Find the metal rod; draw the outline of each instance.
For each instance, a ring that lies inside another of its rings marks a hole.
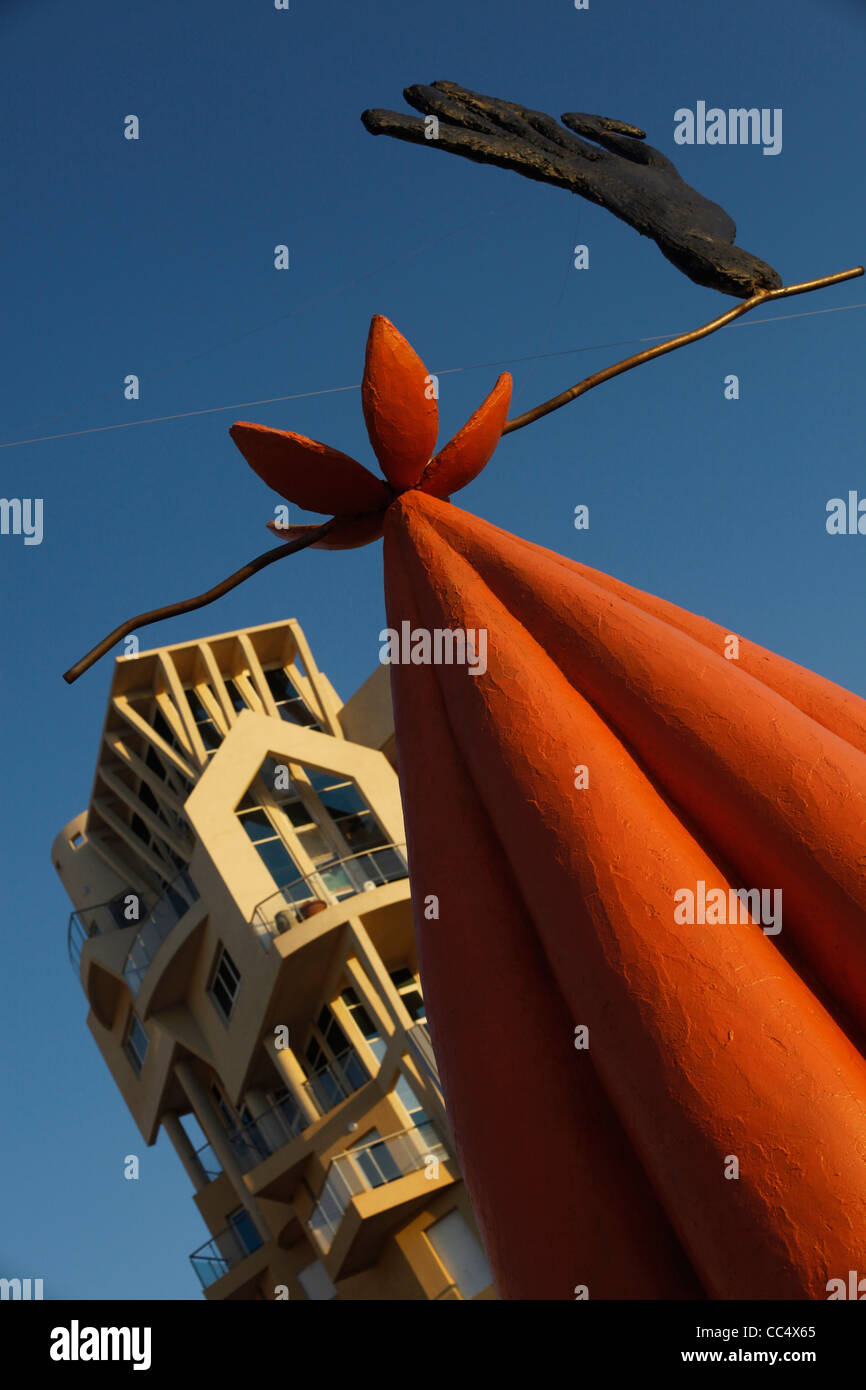
[[[711,322],[610,366],[584,379],[574,386],[507,423],[501,432],[505,435],[530,424],[575,399],[594,387],[648,361],[708,336],[760,304],[830,286],[863,275],[865,267],[859,266],[842,272],[786,287],[761,291]],[[117,642],[138,628],[209,605],[267,566],[284,557],[303,550],[328,533],[336,524],[338,518],[332,518],[308,534],[265,552],[201,595],[141,614],[126,621],[115,629],[62,676],[71,685]]]
[[[117,642],[137,628],[204,607],[220,598],[247,579],[281,558],[305,549],[333,529],[338,519],[334,517],[314,529],[307,535],[285,543],[260,555],[203,594],[143,613],[126,621],[116,628],[64,674],[63,679],[71,685]]]
[[[507,434],[530,424],[575,399],[594,387],[648,361],[705,337],[718,330],[760,304],[774,300],[823,288],[863,275],[865,267],[860,266],[814,280],[772,290],[761,291],[711,322],[614,364],[586,378],[567,390],[506,423],[502,433]]]

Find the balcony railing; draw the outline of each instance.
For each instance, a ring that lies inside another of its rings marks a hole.
[[[207,1288],[250,1254],[261,1248],[263,1242],[251,1219],[246,1215],[233,1225],[228,1227],[189,1256],[190,1260],[203,1288]]]
[[[80,957],[84,943],[90,938],[134,925],[124,917],[124,895],[120,895],[113,900],[74,911],[69,918],[67,937],[68,950],[71,963],[77,974],[80,970]]]
[[[178,921],[199,898],[197,889],[186,871],[182,871],[172,882],[143,922],[129,950],[123,970],[123,975],[134,997],[138,994],[143,979],[160,946],[166,939]]]
[[[428,1028],[426,1023],[417,1023],[407,1031],[407,1037],[412,1047],[413,1052],[423,1071],[440,1097],[442,1096],[441,1082]]]
[[[321,1114],[325,1114],[358,1090],[371,1079],[354,1049],[350,1048],[335,1057],[334,1061],[315,1071],[302,1086],[306,1094]]]
[[[315,870],[292,881],[258,904],[252,915],[251,923],[266,950],[272,937],[278,936],[300,922],[332,905],[352,896],[409,876],[405,844],[388,844],[322,863]]]
[[[298,1135],[311,1123],[289,1095],[273,1106],[260,1117],[241,1128],[226,1132],[225,1139],[243,1173],[248,1172]],[[222,1173],[223,1168],[211,1144],[207,1143],[198,1150],[196,1155],[207,1177],[212,1181]]]
[[[307,1223],[311,1233],[325,1254],[331,1248],[341,1220],[353,1197],[388,1183],[424,1167],[429,1157],[444,1162],[449,1156],[433,1125],[429,1122],[349,1150],[331,1161],[320,1194]]]

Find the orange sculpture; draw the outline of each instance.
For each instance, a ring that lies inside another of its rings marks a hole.
[[[339,452],[294,434],[239,422],[231,435],[257,474],[289,501],[339,518],[317,544],[345,549],[383,535],[388,621],[411,645],[391,674],[421,969],[433,1040],[459,1157],[500,1291],[505,1298],[822,1298],[866,1257],[866,702],[742,638],[733,656],[725,629],[464,514],[446,500],[485,466],[503,430],[511,389],[506,375],[459,433],[434,457],[438,409],[424,365],[390,322],[377,316],[371,327],[362,393],[367,429],[387,482]],[[486,634],[484,665],[428,664],[416,633]],[[320,528],[276,528],[296,541]]]

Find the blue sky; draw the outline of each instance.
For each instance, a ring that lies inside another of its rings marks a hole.
[[[549,111],[584,110],[639,123],[693,184],[733,214],[740,243],[795,283],[863,262],[866,212],[860,143],[866,14],[856,0],[658,4],[597,0],[578,13],[570,0],[438,0],[435,5],[298,0],[279,13],[268,0],[66,4],[9,0],[2,7],[5,324],[12,346],[3,369],[0,443],[359,383],[370,315],[390,316],[439,377],[443,441],[465,420],[504,367],[450,370],[562,352],[511,367],[520,412],[638,346],[599,346],[693,328],[735,302],[689,282],[629,227],[564,191],[365,132],[358,117],[366,106],[402,107],[403,86],[443,78]],[[110,674],[108,659],[68,689],[60,673],[127,615],[200,591],[266,547],[275,498],[247,467],[226,433],[236,417],[300,431],[373,464],[356,390],[2,449],[4,496],[44,498],[43,544],[0,536],[5,883],[0,1070],[4,1115],[1,1274],[44,1277],[46,1297],[198,1298],[187,1255],[207,1238],[184,1173],[165,1139],[146,1151],[85,1027],[85,1001],[66,959],[67,900],[49,862],[51,838],[87,802]],[[866,696],[862,614],[866,537],[826,535],[826,501],[866,487],[862,442],[863,308],[762,324],[765,319],[864,303],[864,280],[758,310],[740,326],[623,377],[506,441],[459,503],[471,512],[709,617]],[[384,612],[379,545],[341,554],[307,552],[266,571],[212,608],[143,632],[142,647],[292,616],[303,624],[320,664],[346,697],[375,667]],[[783,108],[783,152],[768,158],[756,147],[675,147],[674,111],[697,104]],[[123,1156],[142,1155],[141,1181],[123,1181]],[[123,400],[126,374],[141,376],[140,401]],[[590,505],[590,530],[573,530],[575,504]],[[291,270],[273,269],[275,244],[290,246]],[[572,268],[575,244],[590,246],[590,269]],[[141,139],[123,139],[125,115],[139,115]],[[726,374],[740,376],[740,400],[723,399]]]

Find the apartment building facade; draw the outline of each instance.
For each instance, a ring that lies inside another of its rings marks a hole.
[[[318,668],[299,624],[290,620],[116,659],[89,806],[66,825],[53,843],[52,861],[75,907],[69,922],[68,948],[89,1004],[88,1027],[147,1145],[164,1130],[189,1177],[209,1237],[189,1256],[207,1299],[491,1299],[497,1296],[458,1168],[427,1026],[415,947],[386,667],[380,667],[345,705]]]

